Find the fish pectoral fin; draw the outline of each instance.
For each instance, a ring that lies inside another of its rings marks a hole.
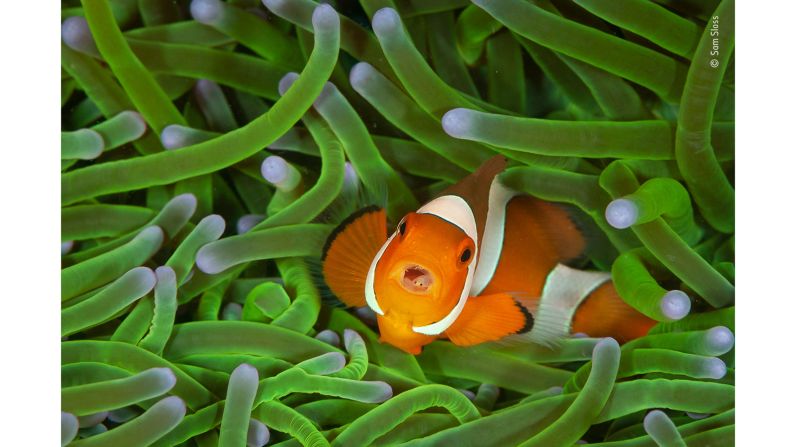
[[[373,206],[361,209],[342,222],[330,235],[323,250],[322,263],[323,279],[334,294],[345,304],[350,307],[361,307],[367,305],[365,297],[365,284],[369,268],[373,259],[387,239],[387,221],[385,209]]]
[[[469,298],[462,312],[454,323],[444,334],[456,345],[467,346],[500,339],[507,336],[529,331],[533,324],[533,318],[526,308],[508,293],[500,293],[496,294],[486,295]]]

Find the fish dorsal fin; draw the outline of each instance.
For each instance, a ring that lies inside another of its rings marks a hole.
[[[497,155],[484,162],[477,170],[457,183],[451,186],[441,193],[440,196],[449,195],[455,195],[460,197],[465,200],[472,210],[475,219],[478,232],[478,239],[481,240],[486,223],[487,216],[489,211],[489,200],[491,185],[496,176],[505,170],[507,161],[505,157],[501,155]]]
[[[536,219],[539,225],[544,231],[548,239],[553,245],[559,256],[558,262],[562,262],[576,258],[582,254],[586,246],[586,240],[569,213],[563,206],[549,202],[537,201],[535,205],[537,208]]]
[[[341,223],[329,236],[323,251],[322,262],[322,270],[324,280],[333,293],[346,305],[352,307],[366,306],[365,293],[365,284],[370,266],[374,258],[387,239],[387,225],[385,209],[374,206],[370,206],[357,211]]]

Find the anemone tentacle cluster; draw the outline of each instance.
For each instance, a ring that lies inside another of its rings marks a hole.
[[[62,1],[62,187],[61,422],[62,446],[444,445],[487,446],[732,445],[734,435],[734,0],[675,2],[664,0],[367,0],[319,3],[313,0]],[[317,274],[324,243],[337,224],[366,198],[381,203],[393,223],[498,153],[510,160],[499,181],[511,189],[568,207],[590,240],[582,267],[610,272],[620,298],[658,324],[645,336],[620,346],[614,339],[577,334],[552,348],[524,343],[488,343],[465,348],[437,340],[415,357],[379,341],[370,310],[335,308]],[[721,33],[714,35],[714,17],[721,17]]]

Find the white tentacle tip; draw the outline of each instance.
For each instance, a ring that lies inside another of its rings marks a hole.
[[[703,366],[703,371],[704,377],[717,380],[723,378],[727,372],[727,368],[725,363],[720,358],[712,357],[705,360]]]
[[[608,355],[619,355],[619,344],[614,338],[610,337],[606,337],[597,342],[593,350],[593,358]]]
[[[135,291],[134,289],[135,295],[143,296],[154,288],[157,282],[157,278],[155,272],[151,269],[143,266],[134,268],[125,273],[122,277],[127,277],[134,285]]]
[[[212,214],[204,217],[197,225],[197,227],[202,227],[203,230],[206,231],[210,238],[214,240],[220,238],[224,231],[226,227],[226,223],[223,217],[217,214]]]
[[[64,44],[76,51],[95,57],[100,56],[87,22],[84,17],[77,16],[73,16],[66,19],[61,26],[61,37]]]
[[[81,154],[75,157],[84,160],[92,160],[98,158],[103,152],[105,148],[105,142],[101,134],[92,129],[85,128],[71,132],[80,141],[81,147]]]
[[[717,326],[708,330],[706,336],[706,341],[711,350],[713,355],[721,355],[731,350],[734,345],[734,335],[730,329],[724,326]]]
[[[195,195],[191,193],[186,193],[176,196],[170,200],[167,206],[175,206],[181,209],[185,210],[186,213],[191,215],[195,212],[197,205],[197,199]]]
[[[288,163],[283,157],[273,155],[266,158],[261,165],[261,174],[265,180],[274,185],[280,185],[287,181],[289,173],[290,167]]]
[[[267,445],[270,439],[270,432],[267,426],[259,420],[252,418],[250,421],[247,436],[247,447],[261,447]]]
[[[190,12],[193,18],[198,22],[209,25],[216,24],[222,19],[224,11],[224,6],[220,0],[193,0],[190,5]]]
[[[637,222],[639,213],[638,207],[633,201],[623,198],[622,198],[611,201],[606,208],[605,215],[606,221],[613,227],[619,229],[626,229],[633,225]]]
[[[349,74],[349,80],[353,88],[358,91],[358,89],[362,88],[374,74],[376,70],[374,67],[366,62],[359,62],[352,67]]]
[[[333,346],[340,347],[340,339],[339,335],[335,332],[329,329],[325,329],[316,334],[314,338],[320,341],[324,342]]]
[[[328,353],[329,361],[329,372],[326,374],[332,374],[337,372],[343,369],[346,364],[346,360],[344,355],[340,353]]]
[[[334,95],[338,88],[331,82],[326,82],[323,87],[322,91],[314,101],[313,106],[318,109],[322,109],[327,102],[330,96]]]
[[[264,220],[265,216],[258,214],[248,214],[240,217],[237,222],[236,229],[238,234],[243,234],[251,230],[255,226]]]
[[[277,11],[278,11],[288,4],[288,0],[262,0],[262,4],[269,10],[273,12],[278,14]]]
[[[470,138],[476,111],[464,108],[456,108],[445,113],[442,118],[442,126],[444,131],[449,135],[455,138],[467,139]]]
[[[69,46],[68,38],[72,38],[82,36],[85,32],[89,32],[87,21],[83,16],[72,16],[67,18],[62,22],[61,31],[62,40]]]
[[[156,225],[151,226],[147,227],[135,236],[135,239],[144,240],[148,243],[161,245],[165,236],[162,228]]]
[[[339,28],[340,22],[339,15],[331,5],[327,4],[321,4],[315,8],[312,15],[313,28],[318,31],[330,29]]]
[[[61,244],[61,254],[62,256],[67,254],[73,249],[74,245],[74,241],[70,240],[66,241],[62,241]]]
[[[143,136],[147,129],[147,125],[144,119],[141,114],[135,111],[128,110],[120,113],[119,115],[123,116],[133,124],[133,128],[135,132],[133,134],[133,138],[137,139]]]
[[[65,446],[71,442],[76,436],[78,432],[79,426],[79,422],[77,417],[73,414],[61,411],[61,447]]]
[[[279,80],[278,89],[280,95],[283,96],[289,89],[293,84],[299,77],[298,73],[293,72],[289,72]]]
[[[387,7],[380,9],[373,15],[372,22],[372,27],[377,37],[381,38],[390,33],[400,29],[401,25],[401,20],[399,15],[395,9]]]
[[[157,285],[166,284],[171,286],[176,287],[176,274],[172,267],[166,266],[160,266],[155,269],[155,273],[157,278]]]
[[[687,294],[679,290],[671,290],[664,294],[660,302],[660,308],[664,316],[672,320],[679,320],[688,315],[691,308],[691,301]]]
[[[256,385],[259,380],[259,374],[257,370],[254,366],[244,363],[243,363],[236,367],[233,371],[230,377],[230,381],[234,380]]]
[[[378,386],[378,390],[371,396],[368,402],[373,403],[380,403],[385,401],[389,399],[393,396],[393,392],[392,388],[388,383],[381,381],[377,381],[373,382],[370,382]]]
[[[105,149],[105,142],[101,134],[94,130],[90,129],[82,129],[77,132],[85,132],[86,138],[91,141],[90,147],[94,148],[93,152],[85,154],[84,159],[88,160],[92,160],[98,158],[102,154]]]
[[[156,406],[165,410],[169,413],[169,415],[174,417],[174,419],[181,420],[185,416],[186,410],[186,406],[184,401],[180,397],[176,396],[169,396],[159,401],[152,406],[150,410]]]
[[[152,368],[146,371],[154,377],[157,383],[157,388],[164,393],[169,391],[176,385],[177,381],[176,375],[174,373],[170,368],[166,367],[159,367],[155,368]]]
[[[643,421],[643,427],[646,432],[654,437],[664,430],[666,426],[673,425],[668,416],[662,410],[653,410],[646,415]]]
[[[160,135],[161,142],[165,149],[170,150],[179,148],[187,145],[187,137],[185,128],[181,125],[173,124],[174,125],[169,125],[163,128]]]
[[[226,268],[217,257],[217,250],[214,243],[209,243],[200,248],[197,253],[195,262],[198,269],[207,274],[213,275],[222,272]]]

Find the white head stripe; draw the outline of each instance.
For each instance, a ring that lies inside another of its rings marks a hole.
[[[509,201],[518,193],[507,188],[500,183],[497,176],[490,185],[488,211],[483,236],[480,246],[480,256],[477,260],[477,265],[471,292],[471,296],[477,296],[488,285],[495,273],[501,255],[505,233],[506,208]]]
[[[477,248],[478,244],[478,238],[475,218],[472,210],[465,200],[459,196],[451,195],[446,195],[435,199],[422,206],[417,212],[419,214],[430,214],[435,215],[457,226],[474,241]]]
[[[376,267],[384,252],[395,236],[394,232],[382,246],[374,258],[371,264],[366,278],[365,289],[365,295],[368,306],[375,312],[380,315],[384,315],[383,311],[378,304],[375,293],[374,282]]]
[[[475,243],[475,252],[469,266],[464,286],[458,301],[452,310],[444,317],[436,323],[412,328],[413,332],[429,335],[438,335],[448,329],[456,320],[462,311],[469,296],[475,269],[476,260],[478,255],[478,234],[474,215],[472,210],[465,200],[460,197],[452,195],[446,195],[433,200],[419,209],[416,213],[423,214],[431,214],[441,218],[455,225],[464,231]]]
[[[569,334],[572,319],[580,304],[598,287],[612,278],[608,272],[583,271],[571,268],[559,263],[548,275],[534,320],[533,327],[528,335],[530,340],[543,345],[552,346],[557,344],[561,339]]]

